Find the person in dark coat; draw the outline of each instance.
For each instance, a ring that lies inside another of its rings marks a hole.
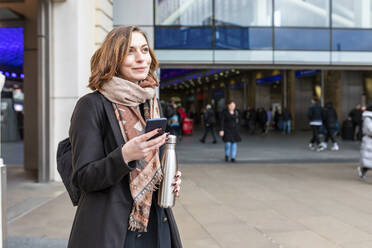
[[[324,147],[320,145],[319,135],[320,129],[322,125],[322,108],[319,103],[319,101],[317,98],[313,98],[311,102],[312,102],[312,104],[308,109],[308,114],[309,124],[312,130],[312,137],[309,144],[309,149],[314,150],[320,151],[324,150]]]
[[[283,133],[286,134],[290,134],[291,130],[291,121],[292,117],[291,114],[287,108],[284,108],[282,116],[283,120]]]
[[[200,142],[205,143],[205,141],[209,132],[211,132],[213,139],[213,144],[216,144],[217,142],[215,132],[216,117],[215,113],[212,108],[210,104],[207,104],[203,115],[204,125],[205,129],[203,137],[200,140]]]
[[[357,104],[354,109],[350,111],[349,115],[349,119],[352,121],[353,125],[353,140],[355,140],[355,136],[356,136],[356,140],[361,140],[362,138],[362,112],[361,105],[359,104]]]
[[[178,248],[182,246],[177,226],[171,209],[162,209],[157,203],[157,194],[156,186],[161,182],[162,174],[159,159],[161,147],[167,139],[167,133],[151,140],[160,130],[144,133],[145,119],[161,117],[161,112],[154,89],[160,84],[156,81],[154,74],[158,65],[154,52],[149,48],[147,39],[143,31],[134,26],[122,26],[114,29],[108,34],[101,47],[96,51],[91,60],[91,75],[88,86],[95,91],[80,98],[73,112],[69,134],[72,147],[72,162],[73,168],[72,183],[82,191],[78,205],[67,248],[132,248],[136,247],[151,248]],[[180,171],[175,174],[174,191],[177,198],[180,187]]]
[[[261,129],[261,132],[264,133],[265,133],[266,129],[267,118],[267,114],[264,108],[259,108],[257,114],[258,122]]]
[[[332,102],[328,102],[323,109],[322,116],[323,114],[323,124],[326,130],[326,133],[324,141],[320,144],[325,148],[329,147],[328,146],[328,140],[330,139],[333,144],[331,150],[335,151],[339,151],[339,147],[336,141],[335,136],[337,125],[337,121],[338,119],[336,110],[333,107]]]
[[[229,101],[226,109],[224,109],[221,115],[221,130],[219,134],[223,137],[223,141],[225,142],[225,159],[226,163],[231,157],[231,162],[235,162],[237,151],[237,142],[242,141],[240,136],[239,131],[240,120],[238,111],[235,109],[236,105],[234,101]]]
[[[248,129],[249,134],[254,134],[255,132],[256,126],[257,114],[256,110],[252,107],[249,107],[248,110],[248,117],[247,117],[249,128],[248,126],[249,131]]]

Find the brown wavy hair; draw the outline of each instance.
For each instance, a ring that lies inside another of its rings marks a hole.
[[[133,32],[138,32],[142,34],[146,40],[147,44],[149,45],[148,39],[144,31],[136,26],[122,26],[115,28],[109,32],[100,48],[95,52],[91,59],[91,75],[89,79],[88,87],[93,90],[98,90],[102,88],[103,84],[111,80],[114,76],[118,76],[119,69],[121,65],[126,57],[128,53]],[[152,60],[150,66],[149,74],[153,79],[157,81],[156,72],[158,65],[158,61],[153,50],[149,46],[149,52]]]

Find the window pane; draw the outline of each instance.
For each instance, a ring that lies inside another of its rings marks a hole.
[[[215,20],[217,25],[226,25],[249,26],[271,26],[272,6],[272,0],[215,0]]]
[[[310,27],[329,27],[329,0],[275,0],[274,22],[275,26],[287,26]]]
[[[333,51],[372,51],[372,30],[342,30],[334,29],[332,35],[332,47]]]
[[[156,0],[155,3],[156,25],[212,25],[212,0]]]
[[[157,27],[155,30],[155,49],[161,49],[165,48],[170,49],[212,49],[212,28],[206,28],[182,27],[178,28],[164,27]]]
[[[329,29],[310,29],[288,28],[275,28],[275,49],[282,50],[330,50],[330,44],[329,37],[330,39]]]
[[[272,49],[272,28],[216,28],[216,49]]]
[[[332,5],[332,27],[347,27],[368,28],[372,28],[372,0],[352,0],[354,1],[346,0],[333,0]]]

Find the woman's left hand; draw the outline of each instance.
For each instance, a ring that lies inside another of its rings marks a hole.
[[[174,192],[176,197],[180,197],[179,196],[180,185],[182,181],[181,178],[182,173],[179,171],[177,171],[175,177],[176,180],[174,184],[173,182],[174,189],[173,193]]]

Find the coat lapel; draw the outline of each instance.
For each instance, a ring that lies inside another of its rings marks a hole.
[[[114,134],[116,142],[118,146],[122,146],[125,142],[121,133],[121,132],[118,121],[115,115],[112,103],[103,96],[102,94],[98,93],[101,97],[105,111],[107,115],[109,122]]]

